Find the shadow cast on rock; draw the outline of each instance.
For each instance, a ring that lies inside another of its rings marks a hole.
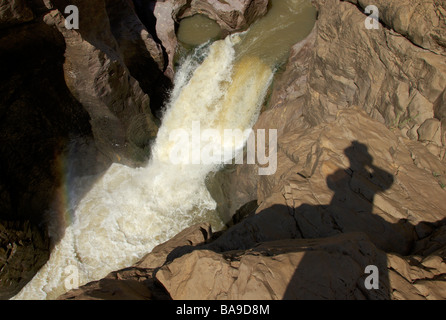
[[[285,251],[299,253],[294,257],[295,270],[283,295],[282,299],[390,299],[390,287],[387,263],[387,252],[403,256],[413,253],[416,243],[420,238],[416,230],[433,230],[444,224],[445,220],[434,223],[424,222],[413,225],[405,218],[393,223],[384,218],[386,214],[373,206],[375,195],[390,188],[395,178],[389,173],[373,165],[373,160],[365,145],[355,141],[345,151],[345,155],[349,158],[351,165],[348,169],[338,171],[327,177],[327,185],[335,192],[329,205],[315,205],[303,204],[297,207],[277,204],[262,210],[231,228],[215,241],[195,249],[206,249],[221,253],[244,250],[248,251],[272,241],[282,241],[284,245],[290,239],[301,239],[294,243],[294,249],[288,245]],[[365,287],[366,271],[367,266],[375,266],[379,272],[379,289],[370,290]]]

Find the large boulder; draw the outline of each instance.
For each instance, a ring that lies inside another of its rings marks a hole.
[[[369,265],[377,265],[382,271],[387,271],[386,256],[374,247],[367,238],[359,234],[349,234],[341,236],[312,241],[299,239],[290,239],[272,242],[262,243],[249,250],[231,251],[223,254],[206,250],[196,250],[162,267],[156,274],[156,278],[166,289],[174,300],[258,300],[301,299],[359,299],[388,298],[389,294],[387,275],[382,273],[380,291],[367,291],[364,286],[365,268]]]

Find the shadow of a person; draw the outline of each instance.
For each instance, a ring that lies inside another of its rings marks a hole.
[[[389,280],[387,252],[406,256],[414,252],[415,244],[419,239],[414,226],[406,219],[398,219],[392,203],[392,194],[380,195],[391,188],[395,180],[392,174],[376,166],[366,145],[354,140],[344,151],[350,163],[348,168],[337,170],[326,178],[327,186],[335,193],[328,205],[303,204],[296,207],[285,202],[275,204],[245,218],[209,243],[202,246],[186,248],[171,255],[170,260],[194,250],[206,249],[221,253],[248,250],[253,252],[263,244],[271,243],[272,249],[266,255],[290,254],[279,261],[289,261],[283,270],[289,270],[290,264],[296,267],[289,280],[277,279],[279,283],[286,281],[284,292],[274,292],[274,296],[287,300],[308,299],[391,299],[391,285]],[[376,267],[378,274],[378,287],[367,287],[366,282],[369,278],[366,269],[371,266]],[[314,192],[317,187],[311,184],[311,179],[301,180],[303,188],[309,188],[306,192]],[[437,224],[442,225],[445,221],[435,223],[419,222],[432,227]],[[279,275],[269,270],[269,275],[274,278]]]
[[[327,177],[326,183],[329,188],[335,192],[329,206],[316,206],[304,204],[295,209],[294,215],[299,226],[303,238],[317,238],[331,236],[341,233],[356,232],[365,232],[377,247],[387,252],[395,252],[403,255],[409,253],[413,246],[414,236],[414,227],[406,220],[392,221],[393,217],[383,218],[388,215],[380,208],[373,205],[376,195],[383,192],[391,187],[394,181],[393,175],[378,167],[373,164],[373,159],[368,150],[367,146],[359,142],[355,141],[343,151],[350,161],[350,167],[345,170],[339,170]]]
[[[294,215],[303,238],[308,239],[326,239],[326,244],[332,241],[336,244],[331,247],[326,245],[329,255],[331,250],[340,250],[335,246],[339,244],[339,233],[347,245],[341,255],[333,255],[325,261],[316,261],[313,255],[305,255],[299,264],[290,282],[284,295],[284,299],[311,299],[329,296],[338,290],[340,299],[358,298],[358,292],[360,298],[385,299],[390,299],[390,286],[387,265],[387,253],[391,252],[403,255],[409,254],[417,238],[414,226],[404,219],[397,221],[384,210],[374,204],[377,195],[384,192],[391,187],[394,182],[394,176],[373,164],[373,158],[370,154],[366,145],[356,141],[343,151],[350,161],[350,167],[345,170],[339,170],[327,177],[326,181],[327,186],[335,192],[329,206],[316,206],[305,204],[294,209]],[[365,287],[365,270],[370,265],[375,266],[379,271],[379,287],[371,289]],[[379,250],[372,250],[374,254],[358,255],[356,251],[361,251],[361,244],[356,247],[351,245],[357,235],[360,243],[363,235],[367,239]],[[338,279],[345,275],[344,269],[350,267],[345,265],[345,256],[355,263],[356,275],[345,279]],[[325,283],[313,276],[308,277],[315,274],[315,269],[325,276]],[[313,288],[305,288],[309,283]],[[357,283],[353,280],[358,276]],[[363,272],[364,276],[359,276]]]

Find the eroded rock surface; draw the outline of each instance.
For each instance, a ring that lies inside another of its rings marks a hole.
[[[152,59],[155,66],[161,67],[163,61],[161,48],[157,45],[139,20],[127,1],[61,1],[54,1],[55,8],[45,16],[45,22],[56,27],[63,36],[66,44],[64,69],[65,80],[70,91],[90,114],[92,131],[99,149],[112,161],[126,163],[131,165],[140,161],[144,161],[147,156],[144,152],[150,141],[156,136],[157,125],[150,109],[150,98],[141,88],[140,84],[132,75],[129,69],[134,69],[131,64],[127,67],[126,62],[131,61],[137,53],[143,50],[148,60]],[[70,4],[75,5],[79,8],[79,30],[66,28],[63,14],[65,7]],[[144,129],[145,137],[136,137],[134,127]],[[152,70],[162,71],[156,68],[151,68],[154,78],[160,77]]]
[[[313,107],[303,109],[304,118],[311,124],[333,119],[339,110],[353,106],[359,106],[371,116],[391,127],[400,129],[406,136],[414,140],[422,140],[429,150],[441,159],[445,157],[445,137],[438,137],[435,141],[420,139],[417,130],[428,120],[435,118],[444,122],[441,113],[435,113],[436,104],[445,89],[446,83],[445,45],[444,4],[439,1],[411,1],[406,5],[383,0],[376,2],[382,22],[379,29],[365,29],[365,20],[367,16],[363,12],[367,2],[360,0],[358,6],[351,3],[335,0],[319,0],[314,2],[319,11],[319,20],[313,60],[309,66],[306,104]]]

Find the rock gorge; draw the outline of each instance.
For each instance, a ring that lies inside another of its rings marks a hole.
[[[192,226],[150,252],[136,264],[62,295],[61,299],[446,299],[446,5],[442,0],[372,1],[380,12],[379,30],[366,30],[364,9],[372,3],[361,0],[311,0],[317,11],[317,20],[311,34],[292,47],[287,63],[277,72],[267,100],[254,129],[278,129],[277,172],[270,176],[259,176],[257,165],[229,166],[207,178],[208,189],[217,203],[217,211],[229,226],[226,231],[214,232],[208,222]],[[1,207],[0,298],[11,298],[44,263],[51,249],[51,242],[48,238],[46,208],[53,204],[55,194],[62,198],[60,168],[67,153],[74,152],[79,155],[74,171],[100,172],[114,161],[136,167],[149,157],[150,146],[158,131],[162,106],[174,78],[177,24],[181,19],[200,13],[216,21],[226,34],[244,30],[267,12],[268,1],[244,0],[210,1],[44,0],[5,0],[0,3],[0,51],[2,71],[0,107],[2,126],[0,203]],[[81,30],[64,29],[64,8],[70,4],[79,6]],[[376,265],[380,273],[379,290],[368,290],[364,285],[367,265]],[[67,144],[74,135],[80,142],[74,146]]]

